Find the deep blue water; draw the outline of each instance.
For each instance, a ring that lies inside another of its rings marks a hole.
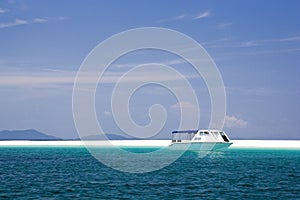
[[[91,198],[104,199],[221,199],[300,199],[300,151],[294,150],[260,150],[232,149],[222,153],[213,153],[201,159],[194,153],[187,153],[174,163],[160,170],[141,174],[135,174],[120,172],[105,166],[90,155],[88,151],[83,148],[58,147],[54,148],[6,147],[0,149],[0,198],[19,199],[65,199],[72,198],[87,199]]]

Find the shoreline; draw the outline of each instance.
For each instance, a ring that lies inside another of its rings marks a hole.
[[[19,140],[7,140],[3,141],[0,141],[0,148],[3,147],[84,147],[84,145],[93,146],[109,147],[111,145],[123,147],[166,147],[172,142],[169,140],[115,140],[105,141],[93,140],[85,141],[75,140],[43,141]],[[272,149],[300,149],[300,140],[231,140],[232,144],[229,149],[244,148],[248,148],[253,149],[257,148]]]

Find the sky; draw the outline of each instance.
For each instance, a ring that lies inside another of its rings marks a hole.
[[[113,35],[133,28],[152,27],[160,27],[175,30],[187,35],[202,45],[214,61],[223,78],[227,98],[224,131],[232,138],[251,139],[300,139],[300,78],[300,24],[299,1],[294,0],[263,1],[259,0],[197,1],[110,1],[82,0],[77,1],[57,0],[0,0],[0,130],[33,129],[62,138],[77,138],[78,136],[73,119],[72,108],[72,91],[76,74],[87,55],[101,42]],[[170,65],[188,78],[198,97],[201,114],[199,128],[207,128],[211,113],[209,94],[203,79],[193,77],[194,70],[175,55],[153,50],[145,50],[140,52],[134,52],[122,57],[115,62],[107,73],[108,80],[113,80],[114,76],[120,76],[137,64],[155,62]],[[192,102],[177,102],[172,93],[158,86],[150,85],[142,88],[134,94],[130,102],[130,110],[132,118],[138,124],[145,127],[149,122],[148,108],[158,103],[164,106],[168,116],[167,123],[156,138],[169,138],[172,130],[178,127],[180,116],[179,108],[196,109]],[[115,81],[108,81],[98,86],[95,98],[98,120],[106,133],[120,134],[122,130],[115,124],[110,105],[110,98]]]

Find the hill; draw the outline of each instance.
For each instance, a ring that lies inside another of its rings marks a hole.
[[[60,138],[48,135],[33,129],[30,129],[26,130],[6,130],[0,131],[0,140],[61,140]]]

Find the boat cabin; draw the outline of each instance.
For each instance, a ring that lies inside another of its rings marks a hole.
[[[182,130],[180,131],[172,131],[172,143],[192,142],[229,142],[229,139],[225,133],[225,132],[218,130]]]

